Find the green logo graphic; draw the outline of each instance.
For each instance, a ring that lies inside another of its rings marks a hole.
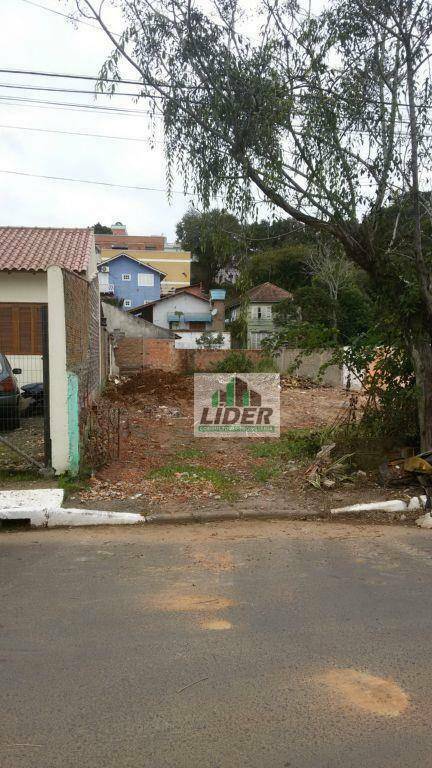
[[[217,390],[212,394],[211,401],[211,405],[215,408],[221,405],[229,407],[235,406],[240,407],[250,407],[261,406],[261,397],[259,393],[254,390],[249,388],[248,384],[239,377],[235,375],[227,384],[225,390]]]

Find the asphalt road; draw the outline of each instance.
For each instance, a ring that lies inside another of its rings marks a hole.
[[[239,523],[182,527],[0,533],[0,764],[1,768],[348,768],[419,768],[432,765],[431,692],[432,688],[431,531],[318,523]]]

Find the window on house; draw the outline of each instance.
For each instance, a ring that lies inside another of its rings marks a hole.
[[[145,246],[145,250],[148,251],[157,250],[156,245],[152,244],[146,244]]]
[[[138,276],[138,286],[142,286],[153,287],[154,285],[154,276],[153,274],[145,273],[139,273]]]
[[[126,308],[130,308],[132,304],[131,300],[129,299],[124,299],[123,306]]]
[[[271,306],[261,306],[253,305],[251,308],[251,319],[267,319],[271,320],[272,316],[272,310]]]
[[[250,348],[255,349],[261,349],[263,339],[264,339],[270,334],[263,332],[251,332],[250,335]]]
[[[122,281],[130,281],[131,279],[131,274],[129,274],[125,273],[127,274],[122,274]]]

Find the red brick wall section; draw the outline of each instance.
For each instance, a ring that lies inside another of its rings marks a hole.
[[[215,350],[175,349],[173,340],[165,339],[139,339],[125,338],[118,341],[115,353],[116,361],[120,369],[121,374],[130,374],[148,368],[179,372],[194,371],[211,372],[218,361],[224,359],[230,352],[226,350]],[[260,350],[236,350],[236,352],[243,352],[251,359],[256,362],[264,356]]]
[[[97,278],[90,283],[86,280],[68,271],[63,271],[65,306],[66,338],[66,361],[67,369],[78,376],[80,409],[94,397],[100,385],[100,305],[99,289]]]

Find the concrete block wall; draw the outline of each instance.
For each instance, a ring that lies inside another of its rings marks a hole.
[[[115,353],[116,361],[122,374],[128,374],[141,371],[146,368],[151,368],[169,371],[185,372],[190,371],[212,371],[216,363],[223,359],[229,354],[229,350],[215,350],[185,349],[175,348],[175,341],[167,339],[137,339],[125,338],[118,341]],[[292,375],[318,380],[321,366],[330,360],[331,352],[324,351],[305,357],[299,367]],[[346,375],[340,367],[334,365],[327,368],[321,380],[324,384],[335,387],[344,387],[346,383]],[[274,358],[277,367],[280,373],[287,373],[301,352],[297,349],[283,349],[280,355]],[[236,349],[235,353],[244,353],[255,363],[267,355],[261,350],[244,350]],[[351,389],[359,389],[362,384],[354,379],[351,383]]]
[[[304,356],[300,365],[291,375],[317,380],[321,366],[328,362],[333,354],[329,351],[323,350],[322,352]],[[298,357],[301,353],[301,349],[283,348],[279,355],[275,357],[275,362],[280,373],[287,373]],[[335,387],[343,387],[343,379],[342,370],[339,366],[333,365],[327,368],[321,380],[323,384]]]

